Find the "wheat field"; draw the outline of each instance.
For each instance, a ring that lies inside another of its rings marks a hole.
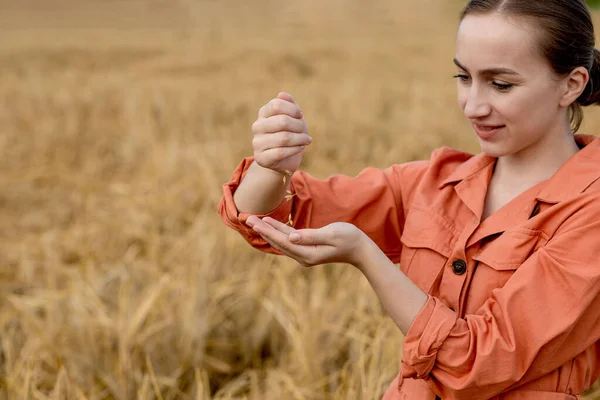
[[[298,3],[228,0],[52,0],[0,1],[0,399],[379,399],[398,369],[402,338],[362,275],[345,264],[304,269],[290,259],[259,253],[223,224],[216,213],[222,186],[242,158],[252,154],[250,127],[259,108],[281,90],[291,92],[304,111],[314,141],[300,167],[321,179],[335,173],[354,175],[367,166],[386,167],[391,164],[425,158],[442,144],[478,153],[478,143],[457,106],[452,62],[457,16],[463,1],[411,1],[305,0]],[[581,132],[600,133],[600,114],[589,109]]]

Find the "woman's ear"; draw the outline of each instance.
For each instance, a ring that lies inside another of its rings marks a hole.
[[[566,84],[560,104],[561,106],[566,107],[570,106],[572,104],[578,99],[585,89],[590,78],[589,73],[586,68],[582,67],[576,67],[566,78]]]

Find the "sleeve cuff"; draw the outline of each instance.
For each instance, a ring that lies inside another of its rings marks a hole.
[[[452,330],[456,323],[457,317],[456,313],[449,308],[438,299],[430,295],[428,300],[411,325],[404,340],[403,349],[402,366],[401,379],[406,378],[410,378],[425,379],[431,372],[435,364],[438,351]]]
[[[244,236],[253,237],[261,237],[251,229],[246,223],[248,217],[255,214],[251,214],[239,212],[235,205],[233,198],[235,192],[241,182],[245,176],[250,166],[254,160],[254,157],[247,157],[238,165],[229,181],[223,185],[223,196],[218,207],[218,211],[225,223],[232,228],[242,232]],[[291,214],[293,200],[285,200],[275,209],[267,214],[257,215],[260,218],[267,216],[284,223],[288,222]],[[293,182],[291,182],[288,189],[294,194]]]

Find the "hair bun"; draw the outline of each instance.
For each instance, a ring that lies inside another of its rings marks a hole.
[[[594,59],[592,67],[590,71],[590,79],[584,91],[577,102],[583,106],[587,106],[596,104],[600,104],[600,50],[594,48]]]

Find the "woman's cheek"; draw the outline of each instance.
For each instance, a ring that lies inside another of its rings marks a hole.
[[[461,110],[464,112],[466,105],[468,97],[468,89],[464,88],[459,81],[457,91],[458,104]]]

